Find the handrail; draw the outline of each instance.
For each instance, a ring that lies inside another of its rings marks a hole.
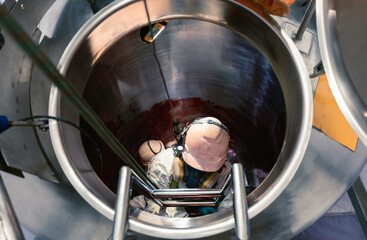
[[[250,228],[248,214],[246,192],[244,183],[243,166],[239,163],[237,163],[232,166],[233,184],[233,203],[235,223],[235,230],[237,237],[241,240],[245,240],[249,239],[250,235]]]
[[[244,179],[242,164],[234,164],[232,167],[232,173],[227,176],[225,183],[221,189],[151,189],[127,166],[122,167],[120,171],[115,210],[115,215],[112,236],[112,240],[124,239],[128,228],[128,218],[130,194],[130,187],[135,186],[142,193],[158,203],[161,207],[194,206],[210,206],[215,207],[223,196],[224,192],[230,185],[232,178],[233,184],[233,204],[235,224],[235,230],[237,237],[241,240],[245,240],[249,239],[250,233],[246,196],[246,190],[243,179]],[[205,198],[213,198],[212,202],[205,200]],[[172,200],[172,198],[176,198],[180,200]],[[171,198],[168,200],[163,198]],[[195,201],[191,201],[193,197]]]
[[[218,189],[214,188],[210,189],[190,188],[170,189],[152,189],[147,186],[133,171],[132,182],[135,190],[147,197],[154,200],[154,199],[175,198],[179,199],[186,198],[214,198],[223,197],[224,191],[230,186],[231,180],[231,174],[228,175],[224,184],[222,188]]]
[[[119,175],[119,179],[117,191],[117,198],[115,204],[115,210],[114,223],[112,231],[112,240],[116,240],[125,239],[128,227],[129,203],[130,197],[131,175],[131,171],[132,171],[129,167],[123,166],[120,171]]]

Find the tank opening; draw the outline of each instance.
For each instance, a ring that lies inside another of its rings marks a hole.
[[[165,29],[156,40],[157,54],[161,61],[173,103],[176,116],[182,126],[198,117],[213,116],[219,119],[228,127],[231,134],[230,150],[234,161],[240,161],[245,169],[249,184],[256,184],[252,175],[257,175],[261,180],[267,176],[261,172],[270,172],[277,160],[283,146],[286,124],[285,104],[281,88],[273,69],[263,55],[248,41],[231,30],[208,22],[186,19],[176,19],[169,22]],[[172,121],[169,104],[165,99],[164,88],[152,55],[151,46],[140,41],[141,37],[139,28],[120,39],[98,60],[94,67],[84,90],[83,96],[130,153],[140,163],[138,149],[143,142],[150,139],[158,139],[166,143],[173,139]],[[116,192],[118,175],[122,162],[102,141],[98,140],[102,153],[102,162],[97,157],[89,140],[83,137],[83,143],[90,162],[98,176],[111,191]],[[81,118],[81,127],[92,132]]]

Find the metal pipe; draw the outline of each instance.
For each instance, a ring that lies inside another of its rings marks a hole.
[[[15,239],[20,240],[24,239],[23,233],[22,232],[17,218],[15,212],[13,208],[6,189],[1,176],[0,174],[0,216],[1,214],[0,221],[0,232],[1,230],[3,237],[4,235],[6,239]]]
[[[133,185],[137,187],[135,189],[145,196],[153,199],[162,198],[207,198],[222,197],[224,190],[228,187],[230,183],[231,175],[228,176],[222,188],[220,189],[155,189],[151,189],[147,186],[140,180],[138,176],[135,176],[134,171],[132,179]]]
[[[222,189],[163,189],[159,190],[154,190],[153,193],[153,197],[158,198],[175,198],[173,197],[180,198],[196,198],[217,197],[221,197],[222,195]]]
[[[241,240],[245,240],[249,239],[250,235],[250,231],[248,214],[247,207],[246,191],[244,183],[244,178],[242,164],[237,163],[232,166],[232,170],[233,192],[234,190],[233,199],[234,214],[235,222],[235,230],[237,237]]]
[[[50,60],[31,39],[28,35],[21,27],[14,18],[12,18],[4,6],[0,5],[0,23],[8,32],[22,50],[29,55],[43,73],[47,76],[49,80],[53,82],[74,107],[79,111],[79,113],[90,126],[103,140],[120,158],[123,162],[134,170],[144,182],[152,188],[157,188],[150,178],[146,176],[145,172],[141,167],[112,133],[89,105],[78,93],[69,82],[59,72]]]
[[[190,207],[199,206],[205,206],[214,207],[218,204],[217,203],[216,201],[204,201],[206,202],[200,201],[192,201],[188,202],[178,201],[163,201],[163,205],[166,207],[185,207],[192,206]]]
[[[360,177],[359,176],[348,191],[348,194],[350,199],[352,203],[363,231],[367,239],[367,192]]]
[[[316,8],[315,7],[315,0],[311,0],[305,14],[303,18],[300,26],[294,38],[294,39],[299,40],[301,40],[304,33],[314,13]]]
[[[129,167],[123,166],[120,171],[117,192],[117,197],[115,205],[115,210],[114,223],[112,231],[112,240],[118,240],[125,239],[126,234],[128,227],[128,222],[129,204],[130,196],[131,174],[131,170]]]

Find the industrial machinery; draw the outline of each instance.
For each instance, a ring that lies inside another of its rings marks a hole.
[[[75,108],[52,82],[36,67],[38,63],[24,53],[3,29],[0,36],[0,76],[1,114],[14,121],[12,127],[0,134],[0,141],[2,177],[8,194],[16,215],[9,215],[1,229],[10,236],[22,236],[10,229],[17,220],[40,239],[107,239],[111,237],[114,221],[127,230],[126,239],[192,239],[196,238],[229,239],[237,234],[255,239],[288,239],[300,232],[325,213],[353,184],[367,160],[365,120],[363,87],[350,87],[341,76],[342,69],[337,64],[342,55],[331,55],[347,51],[346,56],[354,55],[347,50],[336,50],[331,41],[335,33],[335,5],[348,12],[339,0],[319,1],[317,7],[318,33],[313,32],[313,51],[302,48],[305,58],[300,53],[300,44],[290,36],[283,19],[267,15],[246,1],[218,0],[132,0],[114,1],[94,14],[88,2],[84,0],[51,0],[19,1],[5,0],[3,4],[51,60],[68,82],[94,111],[134,159],[138,159],[138,147],[147,139],[171,140],[173,119],[160,71],[162,71],[180,127],[200,116],[215,115],[228,126],[233,141],[230,146],[247,170],[258,168],[270,173],[262,183],[246,196],[239,165],[234,165],[232,178],[236,199],[234,206],[205,216],[182,218],[169,218],[156,215],[134,208],[124,208],[130,193],[130,169],[122,168],[118,187],[119,172],[124,163],[95,132]],[[312,127],[314,82],[309,76],[312,68],[321,60],[318,54],[316,35],[320,41],[322,60],[337,101],[350,124],[361,139],[353,152]],[[316,1],[312,1],[303,23],[307,23],[313,12]],[[156,23],[161,23],[159,33],[146,38]],[[127,214],[127,222],[116,218],[116,212]],[[353,64],[346,64],[344,73],[355,72]],[[21,126],[27,120],[32,126]]]

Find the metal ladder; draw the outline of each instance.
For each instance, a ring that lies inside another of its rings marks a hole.
[[[111,238],[113,240],[120,240],[125,238],[128,228],[129,203],[130,199],[130,190],[133,184],[139,192],[145,196],[153,200],[162,207],[183,206],[216,206],[219,198],[222,197],[225,190],[230,187],[230,183],[232,179],[233,193],[233,205],[235,224],[235,232],[239,240],[245,240],[249,239],[250,233],[249,221],[247,209],[246,190],[243,179],[244,179],[242,164],[237,163],[232,166],[232,174],[228,176],[223,187],[220,189],[151,189],[135,175],[129,167],[123,166],[120,171],[117,192],[117,197],[115,205],[115,215],[113,223],[113,228]],[[203,198],[213,198],[215,199],[210,201],[202,200],[191,201],[181,200],[162,200],[166,198],[174,199]]]

